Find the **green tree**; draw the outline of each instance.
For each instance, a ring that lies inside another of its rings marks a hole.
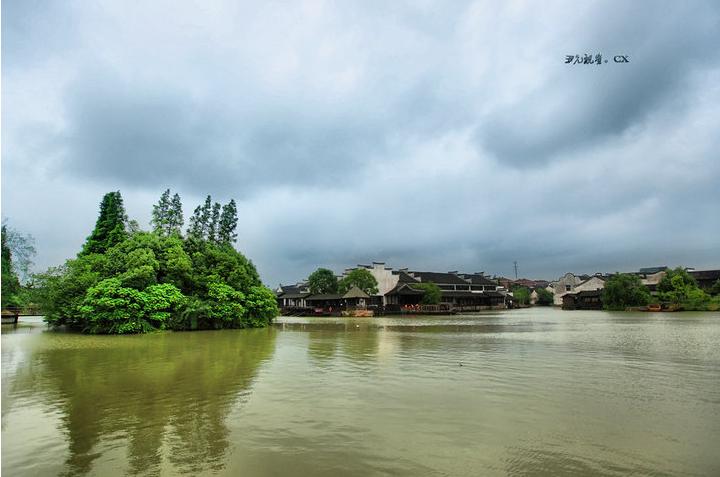
[[[442,291],[436,283],[429,282],[413,284],[410,286],[415,289],[420,290],[425,292],[421,300],[421,304],[440,304],[442,297]]]
[[[100,205],[100,212],[94,229],[84,245],[80,255],[84,255],[94,253],[104,253],[113,246],[121,242],[127,237],[126,226],[127,218],[123,204],[123,200],[119,191],[116,191],[105,194]]]
[[[538,296],[537,303],[535,304],[542,306],[549,306],[553,304],[553,293],[548,290],[544,288],[538,288],[535,290]]]
[[[1,232],[1,247],[2,263],[0,264],[2,276],[1,292],[2,304],[3,308],[10,306],[19,306],[20,283],[17,275],[14,269],[12,259],[12,254],[8,242],[8,229],[6,225],[2,223]]]
[[[210,221],[208,225],[208,230],[207,239],[212,242],[219,243],[218,235],[220,224],[221,205],[217,202],[213,204],[212,209]]]
[[[162,194],[157,205],[153,206],[151,222],[154,232],[163,235],[168,234],[170,219],[170,208],[171,204],[170,193],[170,189],[166,189]]]
[[[713,285],[708,292],[712,295],[719,295],[720,293],[720,279],[718,279]]]
[[[665,275],[658,284],[658,288],[660,299],[665,302],[680,306],[683,310],[707,310],[715,307],[714,302],[709,295],[699,288],[695,279],[681,266],[671,270],[667,270]]]
[[[202,233],[201,235],[203,239],[207,240],[209,236],[210,230],[210,226],[212,219],[212,199],[209,194],[206,198],[204,203],[201,208],[200,217],[200,225]]]
[[[530,301],[530,290],[526,287],[515,287],[512,289],[513,297],[515,302],[521,305],[528,305]]]
[[[308,286],[312,294],[333,294],[338,292],[338,281],[335,275],[331,270],[324,268],[319,268],[308,277]]]
[[[343,294],[347,292],[352,286],[356,286],[369,295],[374,295],[378,293],[378,283],[374,276],[365,268],[356,268],[351,271],[340,280],[338,284],[338,291]]]
[[[194,210],[193,214],[190,219],[187,234],[190,237],[197,240],[201,240],[203,238],[202,221],[202,206],[197,206]]]
[[[167,228],[158,227],[154,232],[136,231],[100,253],[85,253],[61,266],[37,276],[38,296],[47,321],[54,326],[64,326],[91,333],[137,333],[166,328],[179,330],[200,329],[240,328],[267,325],[278,312],[274,294],[262,285],[255,266],[230,244],[219,244],[191,234],[185,238]],[[198,215],[202,221],[203,208]]]
[[[170,203],[169,214],[169,219],[168,228],[169,234],[181,235],[182,228],[184,224],[184,219],[181,199],[178,193],[175,193]]]
[[[26,282],[30,279],[33,260],[36,254],[35,241],[34,237],[29,234],[24,234],[13,228],[8,225],[5,219],[3,223],[5,239],[5,245],[9,248],[12,258],[12,266],[21,284]]]
[[[678,267],[674,269],[668,269],[663,277],[658,284],[657,289],[659,293],[678,292],[684,292],[688,287],[693,288],[697,288],[697,281],[682,267]]]
[[[648,304],[651,299],[650,294],[646,287],[642,284],[640,279],[637,275],[620,273],[610,277],[606,282],[602,292],[602,300],[604,308],[608,310],[624,310],[629,307],[643,306]]]
[[[229,203],[223,206],[221,214],[218,235],[218,240],[220,243],[227,244],[234,243],[237,239],[236,227],[238,222],[237,211],[237,207],[234,199],[231,199]]]

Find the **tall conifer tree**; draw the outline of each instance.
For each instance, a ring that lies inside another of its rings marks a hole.
[[[86,241],[80,254],[81,255],[92,253],[103,253],[113,246],[122,241],[127,237],[126,225],[127,219],[120,191],[116,191],[105,194],[100,205],[100,213],[93,231]]]
[[[218,242],[226,244],[230,244],[236,241],[237,237],[236,229],[238,221],[237,212],[237,207],[233,198],[231,201],[222,208],[222,213],[220,218],[220,222],[218,236]]]
[[[166,235],[168,233],[170,225],[170,209],[171,205],[170,196],[170,189],[166,189],[162,194],[158,203],[153,206],[151,224],[153,227],[153,231],[162,235]]]

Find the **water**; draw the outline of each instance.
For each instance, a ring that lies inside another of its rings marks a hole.
[[[513,475],[720,475],[720,313],[642,314],[525,309],[466,316],[395,318],[282,318],[272,329],[158,334],[122,337],[88,336],[50,332],[39,322],[15,328],[2,326],[2,475],[313,475],[326,476],[349,475]]]

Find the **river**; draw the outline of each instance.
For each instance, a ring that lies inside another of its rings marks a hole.
[[[150,475],[349,476],[606,475],[701,476],[720,475],[720,313],[610,313],[536,308],[439,317],[335,318],[281,318],[269,329],[150,334],[141,336],[88,336],[50,331],[37,319],[2,327],[2,475]]]

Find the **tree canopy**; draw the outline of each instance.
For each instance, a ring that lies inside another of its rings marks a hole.
[[[218,244],[231,244],[237,241],[237,235],[236,230],[238,221],[237,212],[237,205],[233,198],[229,203],[222,206],[218,202],[213,203],[211,195],[208,195],[203,204],[196,207],[190,220],[187,232],[188,236],[196,239],[203,240]]]
[[[127,218],[125,211],[122,197],[119,190],[105,194],[101,202],[99,215],[94,229],[91,234],[87,239],[80,254],[104,253],[113,246],[123,241],[127,236],[126,226]]]
[[[528,305],[530,301],[530,290],[526,287],[513,287],[512,291],[515,302],[521,305]]]
[[[674,269],[667,270],[665,275],[658,284],[659,299],[663,302],[679,306],[685,310],[717,310],[720,306],[720,297],[714,298],[698,287],[696,280],[683,267],[678,267]]]
[[[548,290],[544,288],[536,288],[535,290],[538,296],[537,300],[536,305],[543,306],[549,306],[553,304],[553,293]]]
[[[646,287],[642,284],[640,279],[637,275],[631,274],[619,273],[608,278],[604,286],[602,293],[602,297],[603,307],[608,310],[624,310],[629,307],[634,307],[647,305],[651,298],[650,294]]]
[[[324,268],[317,268],[308,278],[308,286],[312,294],[333,294],[338,292],[338,281],[335,275],[331,270]]]
[[[14,306],[18,306],[19,302],[20,284],[18,277],[13,266],[12,255],[8,242],[8,228],[6,224],[2,224],[1,231],[1,264],[0,264],[2,276],[1,291],[2,307]]]
[[[208,236],[181,237],[178,216],[172,209],[181,210],[178,196],[168,201],[170,193],[167,189],[153,210],[153,232],[124,232],[123,239],[106,248],[86,246],[77,258],[38,276],[41,302],[48,323],[58,326],[63,325],[90,333],[135,333],[161,329],[183,330],[254,327],[268,325],[278,312],[274,294],[263,286],[254,265],[230,244],[207,240]],[[104,199],[98,224],[108,222],[106,210],[111,206]],[[95,228],[93,239],[102,236]]]
[[[411,288],[424,291],[424,294],[421,299],[421,304],[440,304],[442,296],[442,291],[438,285],[432,282],[425,282],[421,283],[412,283]]]
[[[343,294],[347,292],[351,287],[356,286],[369,295],[374,295],[378,293],[378,283],[374,276],[365,268],[356,268],[351,271],[338,282],[338,291]]]

